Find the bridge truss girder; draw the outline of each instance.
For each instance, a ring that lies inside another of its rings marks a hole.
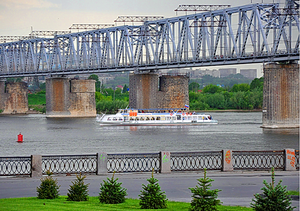
[[[120,26],[89,31],[59,35],[52,38],[40,38],[0,44],[0,78],[22,76],[75,74],[99,72],[134,71],[155,70],[161,69],[220,65],[278,61],[299,60],[299,23],[298,8],[288,5],[290,12],[281,14],[277,4],[253,4],[244,6],[171,18],[152,21],[146,21],[143,25],[135,26]]]

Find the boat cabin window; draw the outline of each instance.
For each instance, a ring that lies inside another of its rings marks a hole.
[[[111,118],[109,117],[108,116],[107,121],[111,121]]]
[[[155,120],[154,116],[153,118],[152,116],[151,120]]]
[[[137,118],[134,120],[139,121],[139,117],[135,117]]]
[[[198,120],[202,120],[202,116],[198,116]]]
[[[132,117],[130,117],[130,121],[133,121],[135,119]]]
[[[173,115],[172,120],[176,120],[176,117],[174,116]]]
[[[148,117],[147,116],[146,121],[149,121],[151,119]]]
[[[177,115],[177,120],[181,120],[181,115]]]
[[[197,116],[193,116],[193,120],[197,120]]]
[[[192,117],[190,116],[188,116],[188,120],[192,120]]]
[[[115,117],[114,116],[113,121],[117,121],[117,118]]]
[[[119,118],[119,121],[123,121],[123,119],[121,118]]]
[[[160,120],[160,117],[157,117],[156,120]]]
[[[144,121],[144,117],[141,117],[140,120],[143,121]]]

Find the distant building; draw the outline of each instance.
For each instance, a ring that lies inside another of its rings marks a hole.
[[[220,73],[219,70],[213,69],[214,70],[207,69],[203,70],[199,69],[195,70],[194,70],[190,72],[190,78],[193,79],[201,78],[205,75],[209,75],[215,77],[220,77]]]
[[[257,78],[257,69],[240,69],[240,74],[241,74],[245,77],[253,80],[253,79]]]
[[[225,69],[219,69],[220,75],[220,77],[226,77],[232,74],[236,74],[237,73],[236,68],[225,68],[227,69],[223,68]]]

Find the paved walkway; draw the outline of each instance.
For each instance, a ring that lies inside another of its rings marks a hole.
[[[222,190],[219,194],[219,198],[223,203],[223,205],[236,205],[249,207],[255,193],[262,193],[261,188],[264,187],[263,180],[266,180],[269,184],[271,181],[271,173],[266,171],[240,171],[230,172],[208,171],[207,176],[215,181],[212,184],[212,189],[218,189]],[[187,188],[191,187],[195,187],[198,179],[203,177],[203,172],[173,172],[170,174],[155,174],[154,177],[158,179],[162,190],[166,192],[167,198],[172,201],[176,201],[191,202],[191,191]],[[0,198],[23,197],[36,197],[36,189],[39,185],[41,181],[37,178],[21,177],[0,177]],[[128,196],[130,198],[138,198],[143,184],[147,184],[147,179],[151,177],[151,173],[126,173],[115,175],[127,190]],[[275,184],[277,184],[281,178],[283,185],[287,186],[287,190],[299,190],[299,171],[296,172],[278,171],[275,174]],[[112,176],[112,173],[105,176],[91,175],[87,175],[86,183],[89,183],[89,196],[98,196],[100,189],[100,183],[105,179]],[[60,186],[60,195],[67,195],[67,191],[71,182],[76,178],[75,175],[69,176],[59,176],[54,176],[56,177]],[[298,208],[294,210],[299,210],[299,201],[293,199],[293,205]]]

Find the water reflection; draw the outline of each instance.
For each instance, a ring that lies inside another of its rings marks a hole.
[[[273,134],[288,135],[299,135],[299,128],[292,128],[278,129],[280,128],[275,129],[263,128],[263,133],[268,134]]]

